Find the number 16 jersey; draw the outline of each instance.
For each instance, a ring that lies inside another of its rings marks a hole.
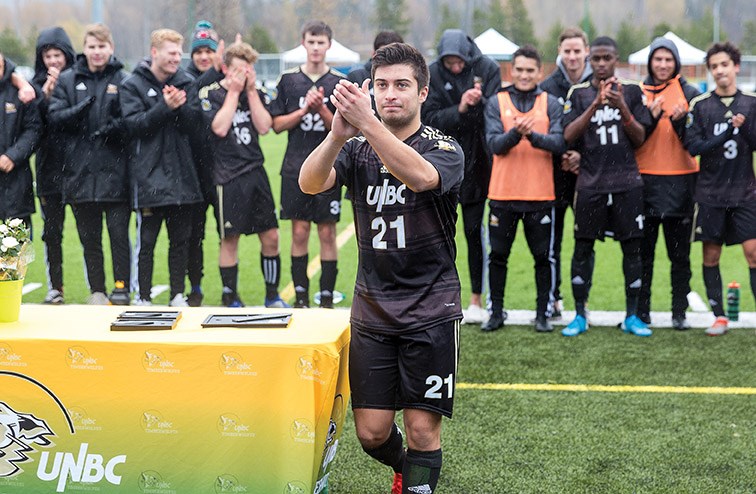
[[[345,185],[351,192],[359,254],[359,263],[351,314],[351,324],[358,329],[387,334],[407,333],[447,321],[461,319],[460,284],[455,264],[456,248],[454,239],[459,189],[464,175],[464,156],[457,142],[432,128],[421,126],[418,131],[404,141],[437,169],[440,180],[439,188],[417,194],[390,173],[366,139],[361,136],[350,139],[341,151],[334,165],[337,175],[337,185]],[[403,164],[395,163],[392,168],[400,168]]]
[[[286,115],[305,107],[305,98],[308,91],[312,88],[324,88],[324,102],[331,112],[335,112],[335,107],[330,103],[330,98],[337,83],[346,76],[335,70],[331,69],[315,81],[302,71],[300,66],[284,72],[281,76],[277,85],[277,95],[270,105],[269,110],[272,117]],[[288,143],[282,165],[281,175],[290,177],[297,178],[302,164],[307,157],[323,140],[329,131],[319,114],[310,112],[304,115],[298,125],[288,131]]]

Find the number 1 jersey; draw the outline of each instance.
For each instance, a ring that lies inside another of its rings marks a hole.
[[[455,263],[456,252],[455,239],[456,210],[460,186],[464,172],[464,157],[458,142],[429,127],[421,126],[417,132],[403,141],[435,167],[439,174],[440,184],[436,190],[415,193],[390,173],[366,139],[361,136],[350,139],[341,151],[336,160],[337,185],[345,185],[351,193],[359,254],[359,263],[351,315],[352,325],[358,329],[387,334],[407,333],[440,323],[461,318],[460,285]],[[399,162],[392,167],[403,166]]]

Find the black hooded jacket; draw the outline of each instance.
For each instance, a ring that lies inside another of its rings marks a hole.
[[[202,117],[189,102],[172,111],[165,102],[162,91],[166,84],[190,92],[194,86],[192,77],[185,71],[180,69],[164,82],[158,81],[151,71],[149,62],[142,62],[124,82],[121,91],[121,106],[128,130],[132,138],[129,155],[131,194],[134,209],[201,203],[203,199],[191,149],[190,141]]]
[[[127,147],[128,139],[121,112],[119,93],[126,75],[122,70],[123,66],[113,55],[103,70],[94,73],[89,70],[86,58],[81,54],[72,68],[61,74],[53,94],[49,108],[49,125],[52,130],[61,132],[64,137],[65,156],[63,198],[69,204],[88,202],[123,202],[128,200]]]
[[[35,212],[32,176],[29,159],[36,147],[42,131],[42,125],[36,100],[26,105],[20,102],[17,89],[11,84],[11,75],[15,69],[15,65],[5,57],[5,69],[0,80],[0,100],[3,110],[0,114],[0,155],[6,155],[14,164],[14,168],[8,173],[0,172],[0,219],[15,217],[27,217]]]
[[[60,133],[52,131],[48,128],[47,119],[49,101],[44,96],[41,90],[47,79],[47,69],[43,60],[43,52],[50,47],[59,49],[64,53],[66,60],[65,70],[73,65],[76,55],[69,38],[65,31],[60,27],[52,27],[41,31],[38,37],[36,48],[35,71],[32,81],[38,96],[37,100],[43,124],[43,132],[37,152],[35,161],[36,173],[36,186],[37,194],[41,197],[62,194],[64,154],[63,149],[63,140]]]
[[[214,136],[209,123],[204,119],[197,124],[194,137],[190,140],[197,173],[205,202],[211,204],[215,202],[215,188],[212,175],[214,156]],[[202,103],[199,94],[204,87],[223,80],[224,75],[213,67],[202,73],[192,61],[185,70],[195,79],[194,84],[195,89],[187,93],[187,104],[191,105],[196,112],[202,113]]]
[[[644,215],[656,217],[688,217],[693,215],[693,196],[697,174],[669,175],[661,175],[643,174],[644,190]],[[680,84],[685,98],[689,102],[701,93],[695,86],[690,84],[682,77],[676,78],[680,71],[681,65],[678,49],[672,40],[662,37],[657,37],[649,46],[648,75],[642,86],[644,91],[661,92],[671,84]],[[651,69],[651,60],[654,52],[661,48],[669,50],[676,61],[674,74],[666,84],[659,85],[655,83]],[[686,119],[682,118],[677,121],[673,121],[673,125],[681,141],[684,140],[685,124]],[[655,131],[655,125],[648,132],[650,136]],[[661,114],[660,118],[668,118],[668,115]]]
[[[499,65],[491,59],[483,55],[472,39],[460,30],[451,29],[444,31],[438,47],[438,59],[429,66],[430,78],[428,98],[422,106],[421,118],[424,124],[436,128],[457,139],[465,155],[465,171],[464,178],[460,191],[460,203],[469,204],[484,201],[487,195],[490,176],[491,160],[485,141],[484,109],[489,98],[494,96],[502,86]],[[478,104],[469,108],[465,114],[459,114],[458,107],[463,93],[474,86],[475,78],[480,78],[483,96]],[[442,58],[450,55],[458,56],[465,61],[465,67],[461,73],[455,75],[445,68]]]

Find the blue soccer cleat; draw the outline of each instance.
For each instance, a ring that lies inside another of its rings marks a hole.
[[[652,331],[645,322],[635,315],[630,315],[632,316],[627,317],[621,325],[621,329],[626,333],[632,334],[636,336],[647,337],[652,335]]]
[[[588,327],[588,323],[585,317],[580,315],[576,315],[572,322],[571,322],[560,332],[564,336],[571,337],[576,336],[587,331]]]
[[[266,308],[290,308],[291,306],[284,301],[278,295],[270,300],[266,298],[264,304]]]

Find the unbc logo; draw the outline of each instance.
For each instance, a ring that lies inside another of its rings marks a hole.
[[[138,484],[141,491],[145,492],[149,491],[150,492],[158,490],[166,490],[171,489],[171,484],[163,480],[161,475],[155,471],[149,470],[140,473]]]
[[[176,368],[175,362],[167,358],[162,351],[155,349],[149,349],[144,352],[142,359],[142,365],[148,372],[167,373],[180,373],[180,370]]]
[[[225,437],[255,437],[256,433],[251,431],[251,429],[249,425],[242,422],[238,416],[232,413],[225,413],[220,415],[217,424],[217,428],[220,434]]]
[[[243,493],[248,491],[247,486],[240,485],[239,481],[232,475],[226,474],[217,477],[215,483],[215,493]]]
[[[315,439],[315,434],[313,424],[305,419],[298,419],[293,421],[290,430],[290,434],[295,442],[313,444]]]
[[[19,367],[28,365],[22,361],[22,356],[15,353],[11,346],[5,343],[0,343],[0,365],[13,366]]]
[[[140,421],[141,422],[141,426],[145,432],[149,433],[168,434],[175,434],[178,432],[174,427],[174,423],[164,418],[160,412],[156,410],[147,410],[142,413]]]
[[[296,369],[298,374],[302,379],[313,380],[323,383],[322,376],[322,371],[318,369],[316,361],[310,356],[302,356],[297,359]]]
[[[288,482],[284,490],[284,494],[306,494],[306,487],[303,482],[295,481],[293,482]]]
[[[97,358],[92,357],[84,347],[78,346],[72,346],[67,349],[65,357],[67,364],[73,369],[96,370],[102,370],[102,365],[99,365]]]

